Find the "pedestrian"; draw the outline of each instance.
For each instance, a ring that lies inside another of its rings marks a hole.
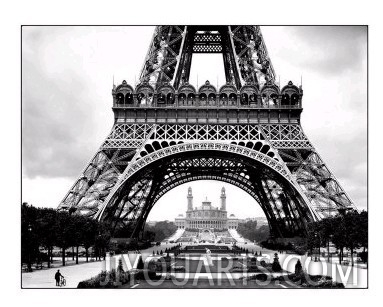
[[[56,286],[60,286],[60,278],[63,277],[60,272],[60,270],[56,270],[58,271],[55,273]]]

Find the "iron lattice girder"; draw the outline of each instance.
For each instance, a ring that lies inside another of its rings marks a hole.
[[[320,213],[323,217],[330,216],[338,212],[339,209],[346,208],[356,209],[355,205],[352,202],[335,177],[328,168],[318,154],[314,149],[308,150],[300,150],[296,149],[287,151],[281,150],[280,155],[284,160],[292,173],[312,203],[316,211]]]
[[[181,49],[184,33],[183,33],[185,26],[158,26],[155,30],[140,76],[140,81],[142,82],[146,80],[150,81],[154,84],[171,81],[174,75],[175,69]]]
[[[144,201],[135,206],[129,206],[133,202],[125,200],[128,210],[120,210],[125,212],[124,217],[130,217],[125,221],[118,221],[124,223],[131,222],[132,220],[142,222],[146,219],[139,214],[147,215],[157,200],[172,187],[197,178],[202,179],[206,179],[214,177],[220,180],[233,183],[248,192],[260,203],[262,208],[266,211],[266,215],[271,218],[274,229],[281,227],[280,223],[285,223],[285,227],[290,227],[289,233],[296,231],[303,231],[304,225],[302,221],[293,221],[295,217],[307,216],[308,212],[304,207],[304,203],[302,198],[295,207],[289,207],[294,211],[286,215],[282,216],[277,207],[273,208],[268,207],[272,195],[267,196],[268,201],[262,202],[258,194],[257,190],[252,183],[252,176],[261,177],[273,182],[284,181],[283,177],[261,164],[250,160],[244,162],[236,156],[229,158],[215,157],[222,155],[222,152],[200,153],[195,153],[189,152],[175,157],[171,156],[165,160],[159,160],[142,170],[149,178],[157,177],[157,186],[152,179],[152,187],[156,185],[156,190],[150,192],[153,198]],[[129,185],[122,188],[116,195],[117,198],[114,202],[122,205],[123,195],[129,194],[129,186],[133,183],[126,183]],[[105,219],[112,216],[116,219],[115,212],[119,207],[110,206],[104,213]],[[287,194],[293,193],[293,189],[285,182],[280,185],[285,189]],[[138,173],[134,178],[142,178]],[[136,229],[140,229],[141,224],[134,227]],[[278,212],[278,217],[273,216]],[[286,233],[286,228],[282,231]]]
[[[193,124],[163,124],[159,125],[149,124],[115,124],[111,132],[103,144],[101,148],[129,148],[133,149],[141,147],[149,136],[153,140],[166,140],[183,141],[187,140],[220,141],[249,141],[266,140],[277,149],[288,149],[305,148],[309,149],[313,148],[311,144],[303,132],[300,124],[279,124],[257,125],[229,125],[215,125]]]
[[[210,31],[201,31],[195,33],[193,41],[193,47],[192,49],[193,53],[222,53],[223,49],[221,36],[219,32],[215,32],[213,33]]]
[[[247,83],[252,83],[258,85],[267,81],[273,83],[275,80],[275,73],[273,69],[259,26],[157,26],[143,66],[140,77],[140,83],[147,81],[157,87],[163,82],[173,82],[174,87],[178,88],[180,82],[188,82],[189,80],[191,62],[193,53],[223,53],[224,59],[226,81],[235,83],[238,88]]]
[[[86,168],[59,205],[59,209],[70,210],[74,210],[82,213],[83,215],[94,216],[102,205],[102,201],[107,197],[111,189],[117,182],[120,175],[124,170],[133,156],[132,150],[121,148],[120,149],[106,150],[105,151],[101,150],[93,157]]]

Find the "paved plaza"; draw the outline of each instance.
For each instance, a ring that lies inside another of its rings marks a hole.
[[[72,265],[63,267],[58,267],[47,269],[39,270],[29,273],[22,273],[22,288],[57,288],[54,276],[57,270],[60,269],[60,273],[64,276],[66,280],[66,284],[65,288],[77,288],[78,283],[88,278],[95,276],[103,270],[105,269],[105,261],[93,261],[95,262],[84,263],[76,265]]]

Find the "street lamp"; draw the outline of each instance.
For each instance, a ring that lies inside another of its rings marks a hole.
[[[318,241],[318,259],[316,255],[314,260],[316,263],[319,259],[320,261],[320,236],[316,231],[314,234],[315,241],[314,244]]]
[[[28,272],[30,272],[32,271],[31,262],[31,241],[32,235],[31,237],[32,231],[32,227],[30,223],[29,222],[27,230],[28,232]]]
[[[100,261],[101,259],[101,235],[99,232],[98,237],[98,257]]]

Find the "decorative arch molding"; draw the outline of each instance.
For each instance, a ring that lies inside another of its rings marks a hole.
[[[228,83],[224,85],[219,89],[219,94],[227,93],[225,94],[229,95],[232,93],[238,94],[237,93],[237,91],[236,87],[232,84]]]
[[[241,94],[245,93],[249,95],[253,94],[258,95],[259,93],[258,88],[257,90],[256,86],[252,85],[244,85],[240,90],[240,94]]]
[[[184,83],[184,84],[180,86],[178,90],[178,94],[184,93],[186,96],[191,93],[194,94],[198,93],[197,92],[194,86],[193,86],[188,83]]]
[[[143,83],[138,84],[135,90],[135,92],[136,94],[143,93],[146,95],[150,94],[148,93],[154,94],[155,90],[154,89],[149,83],[145,82]]]
[[[126,82],[126,80],[123,80],[122,84],[120,84],[120,85],[116,87],[115,92],[121,92],[125,95],[127,92],[134,93],[134,91],[133,87]]]
[[[229,144],[238,145],[244,147],[254,150],[274,159],[277,161],[279,161],[277,152],[273,149],[267,141],[263,140],[256,141],[233,141]],[[186,141],[178,140],[161,140],[163,141],[157,140],[148,140],[143,148],[139,151],[139,155],[137,155],[136,160],[140,159],[145,156],[156,151],[173,146],[177,144],[182,144]]]
[[[212,85],[211,85],[209,81],[207,80],[204,85],[201,86],[198,91],[199,94],[205,94],[207,95],[212,94],[216,95],[217,93],[217,92],[216,88]]]
[[[300,89],[295,85],[294,85],[292,81],[289,81],[287,85],[282,88],[281,92],[282,96],[284,94],[292,95],[293,94],[301,94],[300,91]]]
[[[277,95],[281,94],[280,93],[279,87],[276,84],[272,83],[266,83],[262,88],[260,92],[262,96],[264,94],[269,94],[273,93]]]
[[[121,184],[134,174],[146,166],[155,161],[166,157],[172,155],[185,152],[196,151],[223,151],[251,158],[269,167],[284,177],[293,184],[293,180],[289,171],[284,165],[272,157],[253,149],[234,144],[230,144],[219,142],[197,142],[195,143],[188,143],[178,144],[158,150],[145,156],[131,164],[124,173],[124,177]]]

